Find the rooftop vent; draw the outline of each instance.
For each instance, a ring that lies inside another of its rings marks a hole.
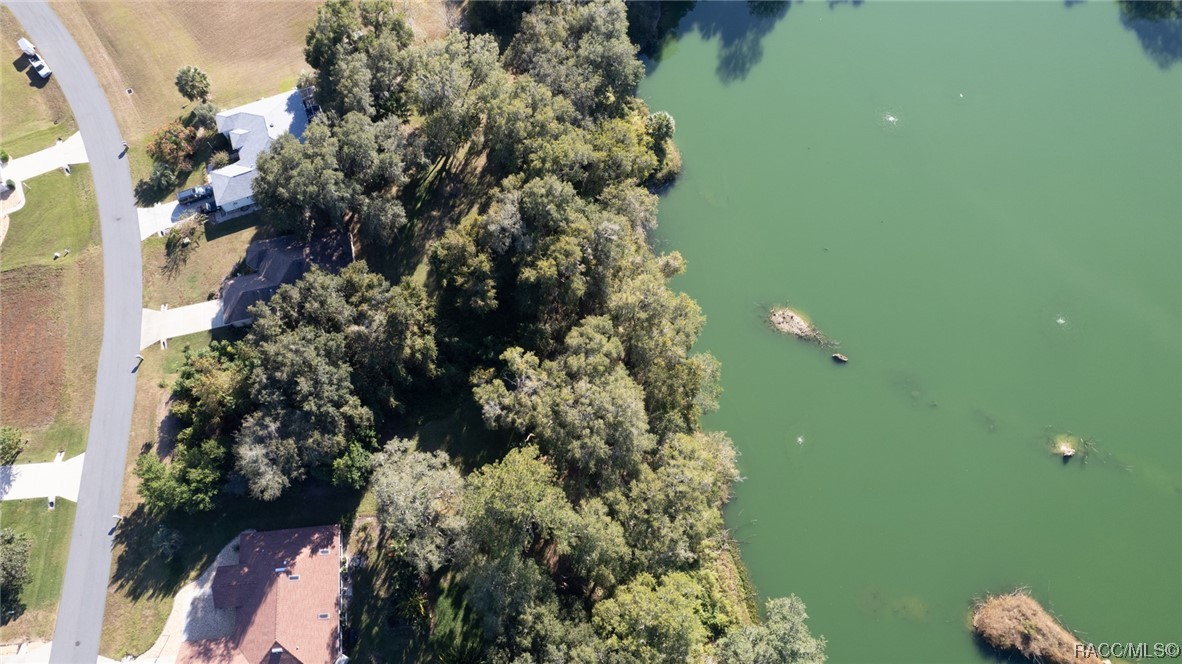
[[[297,581],[300,579],[300,575],[296,574],[292,575],[288,577],[290,581]]]
[[[325,620],[329,619],[330,615],[331,614],[325,613],[320,613],[318,616],[319,619]]]
[[[332,551],[328,548],[321,548],[319,551],[319,555],[329,555]]]

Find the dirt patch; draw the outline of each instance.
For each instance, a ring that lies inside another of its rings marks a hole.
[[[3,342],[0,346],[0,420],[6,424],[26,428],[46,426],[53,421],[62,404],[65,379],[66,326],[62,319],[64,274],[62,270],[48,267],[29,267],[24,269],[0,273],[0,338]]]
[[[1099,658],[1086,652],[1077,653],[1077,644],[1081,643],[1022,588],[1009,594],[989,597],[977,603],[972,618],[973,632],[991,646],[1001,652],[1016,651],[1033,661],[1054,664],[1078,664],[1082,662],[1100,662]]]

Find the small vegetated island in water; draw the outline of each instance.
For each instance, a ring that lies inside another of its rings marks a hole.
[[[977,603],[972,618],[973,632],[991,646],[1001,652],[1016,651],[1033,661],[1054,664],[1083,664],[1099,662],[1099,658],[1085,648],[1076,648],[1082,642],[1056,621],[1045,609],[1024,590],[1020,589],[1008,594],[991,596]]]

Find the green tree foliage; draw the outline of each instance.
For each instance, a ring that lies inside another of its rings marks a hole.
[[[414,380],[434,376],[436,353],[433,316],[422,288],[405,282],[395,288],[357,262],[337,277],[314,269],[295,284],[282,287],[271,300],[252,309],[256,319],[245,342],[257,356],[249,380],[250,398],[259,408],[244,419],[234,451],[237,469],[247,479],[252,495],[265,500],[276,499],[291,482],[302,479],[310,468],[332,465],[338,457],[348,457],[336,466],[343,481],[353,483],[359,465],[354,445],[364,449],[372,445],[376,409],[383,413],[398,406],[396,393]]]
[[[636,57],[637,48],[628,40],[626,10],[624,2],[592,3],[557,3],[540,5],[525,16],[518,32],[505,54],[506,64],[516,73],[528,73],[555,93],[565,95],[583,117],[618,113],[632,96],[645,70]]]
[[[197,67],[191,66],[184,66],[178,70],[175,81],[178,90],[182,96],[191,101],[199,100],[203,102],[208,98],[210,90],[210,82],[206,73]]]
[[[657,579],[647,573],[640,574],[633,581],[619,589],[615,596],[598,604],[594,610],[594,624],[606,642],[610,661],[641,664],[702,662],[708,634],[699,617],[701,589],[689,574],[675,572]]]
[[[642,476],[622,491],[609,494],[608,498],[624,528],[637,559],[647,570],[683,569],[701,561],[703,551],[719,546],[723,526],[721,508],[731,485],[738,477],[733,446],[723,434],[698,432],[693,434],[677,434],[667,439],[660,449],[652,468],[644,467]]]
[[[482,117],[482,99],[488,86],[504,85],[505,74],[499,65],[497,44],[490,36],[466,34],[454,29],[445,39],[429,43],[415,50],[406,94],[412,108],[423,116],[422,141],[424,155],[431,162],[456,155],[474,136]]]
[[[458,513],[464,484],[458,469],[451,464],[446,454],[439,451],[429,453],[416,450],[410,441],[395,438],[375,457],[372,487],[378,503],[378,515],[390,545],[410,562],[425,577],[450,560],[452,541],[462,524]]]
[[[342,228],[347,218],[375,197],[387,196],[388,202],[380,218],[387,224],[379,227],[384,234],[399,226],[401,204],[389,195],[389,191],[405,182],[406,154],[413,151],[406,146],[404,130],[396,118],[389,118],[375,123],[362,113],[351,112],[333,128],[322,122],[313,122],[305,132],[303,142],[290,135],[281,136],[259,158],[256,166],[258,173],[252,184],[256,202],[269,211],[279,228],[311,236],[317,229],[331,227]]]
[[[323,107],[341,116],[354,111],[384,117],[401,110],[400,87],[407,70],[403,51],[413,42],[413,33],[390,0],[363,0],[359,3],[348,0],[330,0],[318,8],[317,17],[306,36],[305,59],[317,72],[317,97]]]
[[[825,661],[825,638],[812,636],[805,625],[807,617],[804,604],[796,595],[768,600],[766,607],[766,620],[761,624],[748,625],[733,631],[718,642],[716,649],[717,661],[738,664],[819,664]]]
[[[540,449],[555,458],[559,471],[571,475],[571,484],[604,488],[618,487],[639,473],[646,455],[655,447],[655,440],[648,430],[643,393],[624,368],[622,345],[613,337],[611,323],[606,318],[588,318],[566,337],[563,351],[555,360],[544,362],[519,348],[510,349],[501,357],[507,366],[505,376],[477,386],[474,393],[489,426],[510,426],[525,434],[534,434]]]
[[[17,457],[23,450],[28,442],[22,430],[18,428],[10,426],[0,427],[0,465],[10,465],[14,463]]]
[[[23,605],[20,600],[21,591],[29,579],[28,563],[32,542],[30,538],[10,528],[0,529],[0,623],[5,623],[15,614],[23,611]]]
[[[157,161],[153,165],[149,177],[146,182],[151,189],[156,193],[166,192],[175,188],[179,182],[175,168],[166,163]]]
[[[348,179],[340,169],[337,162],[338,142],[327,125],[321,122],[313,122],[304,133],[303,142],[287,133],[273,142],[267,151],[259,155],[256,165],[257,174],[252,183],[254,201],[271,212],[280,228],[299,232],[309,237],[319,227],[342,227],[350,203],[359,193],[359,184]]]
[[[194,106],[189,113],[186,124],[191,127],[213,131],[216,127],[216,116],[218,112],[218,107],[214,104],[210,102],[203,102]]]

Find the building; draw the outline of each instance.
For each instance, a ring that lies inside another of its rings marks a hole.
[[[247,248],[243,263],[252,272],[235,277],[225,282],[221,290],[222,320],[226,325],[243,325],[254,319],[248,308],[257,302],[268,300],[283,284],[294,283],[314,266],[328,272],[336,273],[353,261],[352,245],[347,233],[333,232],[305,242],[293,236],[285,236],[252,242]]]
[[[217,567],[212,582],[214,608],[235,610],[233,635],[224,638],[184,642],[176,660],[179,664],[328,664],[343,661],[340,626],[342,549],[339,525],[246,533],[239,540],[239,564]]]
[[[219,112],[216,116],[217,129],[230,141],[232,163],[210,173],[215,203],[225,212],[232,212],[253,205],[251,184],[256,174],[255,168],[258,156],[279,136],[290,133],[300,138],[309,123],[307,104],[310,97],[297,90],[258,100],[243,106]]]

